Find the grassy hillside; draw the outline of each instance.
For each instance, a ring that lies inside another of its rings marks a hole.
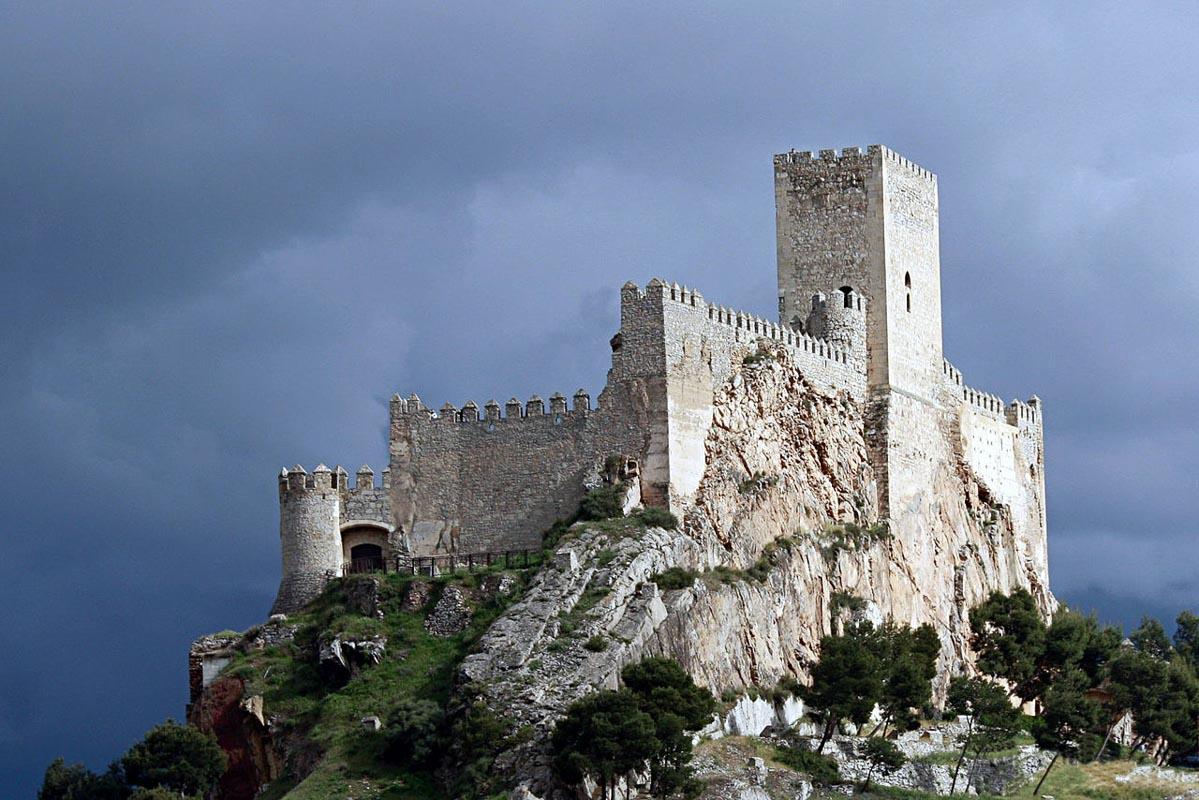
[[[461,775],[449,790],[435,776],[436,764],[417,772],[389,762],[385,750],[393,731],[385,724],[394,710],[413,701],[434,701],[446,715],[437,732],[445,743],[455,742],[466,762],[486,760],[487,743],[474,741],[469,731],[453,729],[469,717],[471,731],[499,728],[480,708],[448,708],[455,669],[487,626],[520,595],[528,576],[520,571],[509,571],[516,584],[508,594],[472,599],[472,616],[465,630],[444,638],[425,632],[424,619],[449,584],[474,590],[488,573],[449,575],[430,580],[403,575],[354,576],[333,582],[318,599],[287,621],[299,626],[293,642],[238,656],[222,673],[246,680],[246,695],[262,694],[266,716],[280,720],[272,735],[288,752],[286,773],[265,795],[268,799],[311,800],[330,797],[377,798],[435,798],[477,795],[490,789],[478,774]],[[367,666],[346,682],[321,671],[317,659],[318,639],[335,634],[354,641],[386,636],[386,648],[380,664]],[[354,581],[379,580],[377,616],[365,616],[346,601]],[[405,598],[416,581],[430,584],[427,603],[405,609]],[[314,753],[321,754],[314,770],[297,783],[295,768]],[[360,721],[370,714],[385,721],[383,731],[366,731]]]

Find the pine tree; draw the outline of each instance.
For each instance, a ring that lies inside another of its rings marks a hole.
[[[602,796],[614,796],[618,778],[641,768],[656,753],[655,721],[640,709],[636,695],[627,690],[598,692],[585,696],[571,705],[563,719],[558,722],[552,737],[555,770],[568,783],[577,784],[587,776],[593,777],[600,786]]]
[[[1020,727],[1020,714],[1013,706],[1005,689],[997,684],[981,678],[957,677],[951,680],[947,696],[947,709],[953,714],[969,716],[967,732],[960,738],[961,750],[954,769],[950,792],[951,796],[955,790],[961,768],[968,754],[973,754],[972,774],[981,754],[1009,747]],[[968,779],[965,790],[969,790],[970,781]]]
[[[649,658],[625,667],[621,674],[623,684],[637,699],[640,709],[653,719],[658,746],[650,760],[651,796],[668,797],[688,787],[692,780],[690,765],[692,750],[691,732],[701,729],[712,720],[716,702],[709,691],[696,685],[688,674],[673,660],[662,658]]]
[[[805,701],[823,714],[824,730],[816,753],[821,753],[842,719],[848,719],[860,726],[867,722],[882,693],[882,684],[876,632],[870,622],[850,626],[842,635],[829,635],[821,638],[820,661],[812,668],[812,683],[803,693]]]
[[[129,785],[145,788],[161,787],[185,795],[204,795],[212,788],[225,770],[226,758],[214,736],[187,725],[181,725],[169,719],[148,731],[142,741],[132,747],[120,760]]]

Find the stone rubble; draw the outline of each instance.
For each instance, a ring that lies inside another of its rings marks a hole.
[[[448,637],[460,632],[469,625],[473,614],[467,590],[452,584],[445,587],[441,596],[424,623],[425,630],[434,636]]]

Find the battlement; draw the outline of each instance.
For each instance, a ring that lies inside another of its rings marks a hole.
[[[799,151],[793,150],[773,156],[775,168],[800,168],[811,167],[826,168],[831,164],[858,167],[873,160],[875,156],[879,156],[893,166],[902,168],[928,181],[936,182],[936,175],[891,149],[881,145],[870,145],[864,151],[859,147],[843,147],[839,152],[835,149],[823,149],[816,156],[810,151]]]
[[[935,183],[937,179],[935,174],[898,153],[886,147],[880,148],[884,158],[894,166],[902,167],[914,175],[921,177],[928,181]]]
[[[943,360],[943,373],[951,383],[959,387],[963,387],[964,383],[962,373],[947,360]]]
[[[284,467],[279,476],[279,487],[281,498],[286,495],[293,495],[305,493],[309,491],[329,491],[334,489],[336,479],[339,475],[322,463],[315,468],[312,473],[308,473],[302,465],[296,465],[289,469]]]
[[[1005,418],[1005,404],[1001,397],[968,387],[962,386],[962,397],[967,402],[978,409],[1000,418]]]
[[[593,412],[590,393],[580,387],[572,396],[572,406],[568,407],[568,398],[556,391],[549,399],[548,412],[545,401],[536,393],[523,403],[513,396],[501,406],[494,398],[488,401],[481,407],[473,400],[467,400],[460,409],[447,401],[438,411],[424,405],[417,394],[412,394],[407,399],[396,393],[390,401],[392,416],[404,416],[417,423],[429,422],[442,423],[481,423],[507,422],[545,418],[551,419],[565,415],[584,415]]]
[[[381,483],[376,482],[376,474],[369,465],[364,464],[356,472],[354,484],[351,488],[348,484],[348,477],[338,485],[341,489],[355,493],[389,488],[390,482],[390,467],[383,469],[381,475]],[[340,466],[335,469],[345,475],[344,470]]]
[[[375,483],[375,473],[368,465],[364,465],[356,472],[355,481],[351,484],[350,475],[340,464],[332,469],[321,463],[309,474],[301,464],[288,468],[282,468],[278,477],[280,495],[296,494],[313,491],[363,492],[389,488],[390,468],[386,468],[381,472],[382,484]]]
[[[1034,395],[1026,402],[1015,399],[1010,402],[1006,409],[1006,414],[1009,424],[1016,426],[1039,426],[1041,422],[1041,403],[1038,396]]]
[[[785,153],[774,155],[773,159],[776,167],[782,167],[807,164],[815,162],[848,161],[859,163],[869,160],[876,154],[886,150],[880,145],[869,145],[864,152],[860,147],[854,146],[842,148],[839,153],[837,149],[824,149],[819,151],[818,155],[814,155],[812,151],[801,151],[791,150]]]
[[[748,343],[760,338],[767,338],[794,349],[795,352],[818,356],[839,364],[847,364],[851,361],[849,352],[824,339],[809,335],[784,324],[744,311],[709,303],[699,291],[676,283],[669,284],[661,278],[652,278],[644,290],[631,281],[622,288],[622,305],[645,302],[671,303],[693,309],[711,323],[729,328],[744,336]],[[840,291],[833,291],[834,296],[844,299]]]

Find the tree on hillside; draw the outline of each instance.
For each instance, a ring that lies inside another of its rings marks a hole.
[[[1025,702],[1041,697],[1059,676],[1074,672],[1082,673],[1095,687],[1103,680],[1108,661],[1118,649],[1121,637],[1118,628],[1101,627],[1093,616],[1084,616],[1065,608],[1058,611],[1050,625],[1042,621],[1032,597],[1025,590],[1017,590],[1009,596],[996,593],[970,612],[972,632],[971,643],[978,655],[978,666],[984,673],[1007,682],[1011,695]]]
[[[621,674],[623,684],[637,699],[640,709],[654,720],[657,746],[650,760],[650,795],[656,797],[668,797],[686,789],[692,781],[690,763],[692,752],[691,732],[701,729],[711,720],[715,707],[715,700],[707,689],[697,686],[686,672],[673,660],[662,658],[649,658],[625,667]]]
[[[593,777],[601,788],[601,796],[614,798],[618,779],[642,768],[657,750],[654,719],[640,709],[637,697],[628,689],[616,691],[601,691],[585,696],[570,706],[564,718],[557,723],[552,738],[555,769],[561,778],[571,784],[578,784],[587,776]]]
[[[1137,651],[1147,654],[1162,661],[1168,661],[1172,655],[1173,649],[1162,624],[1155,619],[1147,616],[1142,618],[1140,625],[1128,637]]]
[[[882,683],[878,702],[883,714],[883,720],[876,728],[885,737],[889,726],[893,723],[904,729],[911,729],[918,725],[918,713],[931,699],[931,683],[936,673],[936,664],[941,644],[932,625],[923,625],[914,630],[888,622],[880,628],[875,639],[877,646],[876,654],[880,662]]]
[[[120,760],[129,786],[148,788],[161,787],[182,795],[204,795],[214,786],[226,768],[226,757],[211,734],[204,733],[193,727],[168,721],[151,729],[140,742],[132,747]]]
[[[979,758],[985,753],[1009,747],[1019,730],[1021,718],[1017,709],[1013,707],[1007,691],[996,683],[980,678],[968,678],[963,676],[952,679],[948,690],[946,707],[952,714],[968,716],[967,730],[960,740],[961,750],[954,769],[950,793],[954,793],[961,768],[967,756],[972,755],[971,775]],[[971,783],[967,779],[966,791]]]
[[[1139,743],[1155,741],[1161,745],[1156,752],[1158,763],[1164,763],[1173,751],[1189,749],[1196,746],[1199,736],[1199,681],[1183,659],[1174,656],[1165,667],[1164,687],[1139,719],[1134,713]]]
[[[1099,746],[1099,737],[1093,733],[1102,717],[1102,711],[1098,703],[1087,696],[1086,691],[1092,686],[1089,677],[1080,670],[1073,670],[1059,676],[1045,691],[1042,697],[1043,708],[1040,723],[1033,731],[1036,742],[1041,748],[1054,751],[1053,758],[1033,790],[1034,795],[1038,794],[1041,786],[1060,756],[1075,757],[1086,756]]]
[[[1116,724],[1129,712],[1136,721],[1151,716],[1150,710],[1156,705],[1160,696],[1166,691],[1168,680],[1167,664],[1148,653],[1131,648],[1124,648],[1109,661],[1104,687],[1110,700],[1105,704],[1109,719],[1102,745],[1095,755],[1094,760],[1098,760],[1106,748]]]
[[[848,719],[860,726],[866,723],[881,696],[882,684],[874,627],[870,622],[850,626],[843,634],[822,637],[820,647],[820,661],[812,668],[812,683],[803,691],[803,700],[821,712],[824,725],[822,737],[816,752],[821,753],[842,719]]]
[[[1175,652],[1180,656],[1195,674],[1199,675],[1199,617],[1188,611],[1182,611],[1176,619],[1176,631],[1173,639]]]
[[[1008,681],[1011,685],[1013,694],[1025,701],[1035,698],[1038,692],[1033,687],[1037,673],[1038,663],[1044,651],[1046,626],[1032,596],[1025,589],[1017,589],[1008,596],[996,591],[987,600],[970,610],[969,615],[972,633],[971,644],[978,657],[978,666],[984,673]]]
[[[46,771],[42,786],[37,795],[37,800],[123,800],[129,796],[129,791],[117,765],[112,765],[107,772],[99,775],[90,771],[86,766],[80,763],[69,765],[60,757],[51,763]]]
[[[869,737],[865,742],[863,756],[870,765],[863,784],[863,791],[869,791],[871,779],[875,769],[881,769],[885,772],[889,772],[902,766],[905,762],[905,756],[893,742],[884,738]]]

